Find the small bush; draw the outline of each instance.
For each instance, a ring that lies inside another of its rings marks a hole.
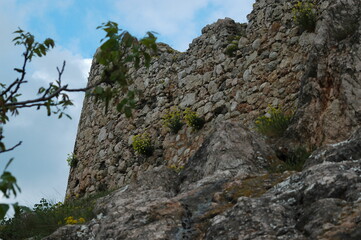
[[[286,152],[279,151],[278,150],[277,155],[282,162],[283,163],[276,165],[278,166],[273,166],[269,169],[272,173],[273,172],[296,171],[301,172],[305,163],[305,162],[311,154],[312,151],[309,151],[304,147],[301,146],[294,149],[290,150]]]
[[[231,57],[235,57],[236,55],[237,50],[239,49],[238,47],[238,43],[233,43],[233,42],[227,46],[224,52],[227,56]]]
[[[181,172],[184,168],[184,166],[180,166],[173,164],[168,167],[177,173]]]
[[[184,118],[188,126],[189,126],[194,130],[199,130],[204,126],[205,122],[205,120],[197,115],[196,113],[188,108],[184,111]]]
[[[238,42],[241,36],[237,36],[239,35],[231,37],[229,38],[229,42],[230,40],[229,44],[226,48],[224,52],[227,56],[231,57],[235,57],[236,55],[237,50],[239,50],[238,46]]]
[[[316,15],[316,10],[315,5],[312,0],[307,0],[303,1],[299,1],[294,5],[293,9],[292,9],[294,22],[299,26],[302,32],[305,31],[314,32],[316,25],[317,16]]]
[[[171,109],[165,113],[166,114],[162,117],[163,125],[167,127],[171,130],[172,133],[177,134],[184,124],[182,121],[182,112],[177,108],[173,108]]]
[[[68,156],[66,160],[69,166],[71,167],[75,167],[77,165],[78,161],[78,160],[75,154],[71,153],[69,154],[68,155]]]
[[[23,210],[10,219],[6,219],[0,222],[0,238],[10,240],[25,239],[29,238],[36,239],[40,239],[49,235],[61,226],[68,224],[81,224],[95,217],[95,215],[93,211],[97,198],[104,196],[110,192],[104,192],[87,198],[71,200],[64,202],[53,203],[50,201],[42,198],[38,204],[35,204],[32,210]]]
[[[275,107],[269,106],[269,110],[267,115],[263,116],[257,118],[255,122],[256,130],[262,134],[268,137],[281,137],[284,133],[288,127],[291,122],[293,115],[293,113],[289,114],[285,113],[280,107]]]
[[[132,145],[135,152],[137,153],[145,156],[148,157],[152,156],[153,152],[154,152],[154,148],[151,142],[151,138],[150,138],[149,134],[145,133],[141,134],[140,134],[133,136],[133,141]]]

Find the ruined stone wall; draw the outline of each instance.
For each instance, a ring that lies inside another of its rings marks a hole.
[[[333,15],[331,10],[343,3],[336,0],[323,1],[317,5],[319,16],[315,33],[301,32],[292,20],[292,0],[258,0],[254,5],[254,10],[248,16],[249,23],[243,25],[226,18],[203,28],[201,36],[193,40],[186,52],[178,52],[163,44],[159,45],[160,54],[153,61],[149,69],[143,68],[133,72],[134,86],[142,92],[140,99],[131,119],[115,111],[104,114],[103,104],[96,104],[92,98],[85,98],[74,151],[79,163],[70,172],[67,192],[69,196],[89,194],[94,192],[123,186],[144,171],[151,169],[158,165],[184,165],[204,141],[204,137],[212,130],[214,123],[231,119],[252,127],[255,118],[265,113],[268,105],[281,105],[288,109],[296,109],[295,123],[291,128],[296,139],[307,139],[313,144],[333,141],[348,137],[347,133],[361,123],[357,117],[361,112],[361,108],[358,104],[361,94],[354,94],[360,91],[361,66],[359,42],[351,47],[347,41],[351,41],[351,37],[335,42],[329,33],[330,26],[327,22]],[[171,134],[168,129],[162,126],[161,117],[171,106],[177,106],[182,109],[189,107],[207,120],[204,128],[199,131],[193,131],[185,125],[178,134]],[[131,146],[131,137],[145,131],[150,134],[155,146],[155,152],[152,157],[146,158],[136,155]],[[231,41],[239,36],[237,56],[229,57],[223,53]],[[101,67],[93,60],[89,82],[93,82],[100,77]],[[335,124],[344,130],[345,134],[334,135]],[[348,65],[341,69],[341,64]],[[322,122],[327,122],[327,128]],[[341,23],[343,18],[339,16]]]

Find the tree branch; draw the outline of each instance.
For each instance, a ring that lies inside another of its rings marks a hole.
[[[68,85],[66,85],[60,88],[50,95],[46,97],[41,97],[36,99],[24,101],[18,102],[13,102],[4,104],[4,105],[7,109],[9,107],[13,107],[15,106],[17,108],[21,107],[21,105],[24,105],[32,103],[43,102],[49,100],[53,98],[64,90],[67,89]]]
[[[1,151],[0,152],[1,153],[8,152],[13,150],[22,144],[22,141],[21,141],[15,145],[11,148]]]
[[[24,79],[26,74],[26,66],[27,62],[29,59],[29,51],[27,48],[26,51],[23,53],[24,59],[23,65],[21,70],[22,70],[21,78],[19,79],[17,79],[11,84],[9,86],[5,91],[1,93],[1,96],[5,96],[9,91],[11,91],[9,95],[5,100],[5,102],[9,101],[18,91],[22,83],[25,83]],[[15,90],[13,91],[10,90],[15,86],[16,86]]]

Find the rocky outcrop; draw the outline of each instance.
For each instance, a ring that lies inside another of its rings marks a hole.
[[[47,239],[291,239],[361,239],[361,195],[361,53],[360,49],[361,29],[360,19],[361,2],[354,0],[316,0],[317,19],[315,32],[301,32],[292,19],[292,8],[295,1],[283,0],[257,0],[246,24],[239,24],[230,19],[223,19],[205,27],[201,36],[195,39],[186,53],[180,53],[163,44],[159,44],[159,55],[155,57],[149,69],[131,70],[135,88],[142,92],[131,120],[116,111],[103,115],[102,105],[89,98],[85,99],[74,152],[78,160],[77,165],[70,170],[67,196],[85,196],[107,189],[115,189],[112,194],[99,200],[95,211],[99,216],[84,225],[62,227]],[[280,105],[295,112],[291,124],[281,139],[265,139],[255,133],[253,124],[256,117],[264,115],[269,105]],[[160,123],[163,114],[174,105],[182,109],[189,107],[207,121],[199,132],[185,126],[175,135]],[[292,152],[298,145],[315,150],[307,160],[301,172],[279,171],[285,154]],[[132,136],[146,131],[150,133],[155,149],[153,156],[146,158],[136,155],[130,146]],[[102,69],[94,60],[88,82],[96,81]],[[239,38],[236,51],[230,56],[223,54],[234,40]]]
[[[361,16],[361,1],[354,1],[333,0],[331,1],[319,1],[318,12],[318,18],[315,33],[307,34],[302,34],[300,38],[311,40],[308,51],[304,74],[301,78],[301,86],[298,101],[298,107],[293,127],[289,129],[289,133],[298,136],[293,136],[294,139],[302,138],[303,140],[316,145],[335,142],[349,137],[350,133],[360,126],[361,120],[360,92],[361,66],[360,44],[361,34],[361,25],[359,20]]]
[[[79,161],[77,165],[71,169],[67,192],[68,197],[88,195],[102,190],[122,187],[144,172],[160,165],[183,167],[199,148],[216,123],[233,119],[252,129],[255,118],[264,114],[269,105],[282,106],[286,109],[295,111],[295,116],[291,125],[279,146],[289,148],[302,144],[311,148],[348,139],[350,133],[361,125],[361,88],[360,81],[361,77],[360,26],[359,21],[361,2],[354,0],[338,0],[316,1],[317,20],[315,32],[301,32],[292,19],[293,1],[259,0],[254,4],[254,10],[248,16],[249,22],[245,24],[236,23],[230,19],[224,19],[203,28],[201,36],[193,40],[187,52],[178,52],[163,44],[159,44],[159,55],[155,57],[149,69],[131,70],[134,86],[143,93],[133,114],[133,118],[129,119],[115,111],[104,114],[102,104],[97,103],[91,98],[85,98],[74,153]],[[207,120],[204,129],[195,133],[189,128],[183,127],[176,136],[161,124],[161,119],[165,112],[174,106],[184,109],[188,107]],[[154,157],[146,159],[136,155],[130,145],[132,136],[146,131],[149,133],[156,148]],[[98,80],[102,68],[94,61],[90,72],[89,83]],[[233,57],[225,55],[226,49],[234,39],[240,39]]]
[[[361,143],[361,128],[347,141],[339,144],[329,145],[314,153],[308,160],[308,166],[301,172],[268,173],[264,171],[257,171],[262,165],[272,162],[266,157],[275,155],[265,144],[260,149],[259,140],[254,139],[252,133],[233,123],[227,122],[217,128],[217,134],[210,134],[204,144],[186,166],[181,175],[163,165],[145,173],[132,183],[99,200],[96,208],[97,218],[82,226],[65,226],[46,239],[208,239],[339,239],[348,240],[361,238],[361,163],[360,148],[354,148]],[[219,158],[229,163],[244,162],[238,158],[246,152],[259,154],[253,161],[246,162],[250,172],[240,171],[242,164],[235,164],[231,169],[221,164],[213,165],[211,172],[207,167],[194,169],[198,164],[210,159]],[[223,147],[236,146],[230,155],[215,148],[211,151],[205,151],[209,146],[212,150],[212,142],[222,142]],[[354,153],[351,158],[343,153]],[[240,139],[235,138],[238,134],[244,137]],[[323,160],[319,162],[320,154]],[[235,130],[229,132],[230,127]]]

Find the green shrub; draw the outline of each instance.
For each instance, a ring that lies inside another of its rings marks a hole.
[[[68,156],[66,160],[69,166],[71,167],[75,167],[77,165],[78,161],[78,160],[75,154],[71,153],[69,154],[68,155]]]
[[[109,193],[110,192],[102,192],[88,198],[69,200],[64,203],[60,202],[54,203],[43,198],[41,199],[39,204],[35,204],[32,210],[23,210],[10,219],[6,219],[0,222],[0,239],[14,240],[30,238],[35,239],[41,239],[44,237],[49,235],[61,226],[68,224],[81,224],[95,217],[93,210],[97,199]]]
[[[305,162],[311,154],[312,151],[309,151],[304,147],[301,146],[294,149],[290,150],[286,152],[277,152],[278,157],[282,160],[282,163],[275,166],[273,166],[268,170],[271,172],[275,172],[294,171],[298,171],[298,172],[302,171]]]
[[[293,115],[293,113],[289,114],[285,113],[285,112],[282,108],[269,106],[268,114],[264,116],[258,117],[255,122],[256,130],[262,134],[268,137],[281,137],[284,133],[288,127],[291,122]]]
[[[299,1],[294,5],[293,9],[292,9],[294,22],[299,26],[302,32],[305,31],[314,32],[316,25],[317,16],[316,15],[316,9],[315,5],[312,0],[307,0],[303,1]]]
[[[227,46],[224,52],[227,56],[232,57],[236,56],[236,53],[239,48],[238,49],[238,45],[237,41],[236,43],[233,43],[233,42]]]
[[[184,166],[182,166],[173,164],[168,167],[177,173],[181,172],[184,168]]]
[[[192,111],[192,110],[188,108],[183,112],[184,114],[184,118],[188,126],[189,126],[194,130],[199,130],[204,126],[205,122],[205,120],[197,115],[196,112]]]
[[[151,141],[149,134],[145,133],[141,134],[140,134],[133,136],[133,141],[132,145],[135,152],[137,153],[145,156],[148,157],[152,156],[153,152],[154,152],[154,148]]]
[[[226,48],[224,52],[227,56],[231,57],[235,57],[236,55],[237,50],[239,50],[238,46],[238,42],[241,36],[237,35],[238,36],[230,36],[228,40],[229,40],[229,44]]]
[[[163,125],[167,127],[171,130],[172,133],[177,134],[184,124],[182,121],[182,112],[177,108],[173,108],[169,110],[162,116]]]

